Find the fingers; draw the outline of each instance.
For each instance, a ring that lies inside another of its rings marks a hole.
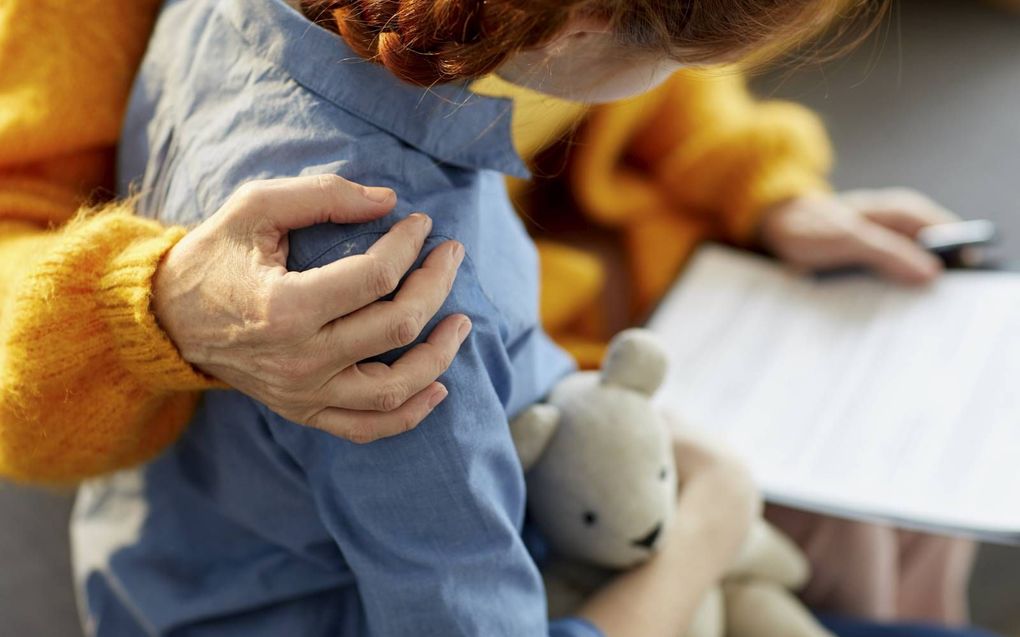
[[[379,301],[340,319],[327,328],[327,348],[342,352],[352,361],[363,360],[410,344],[416,340],[425,326],[442,306],[452,287],[457,271],[464,258],[464,247],[456,241],[448,241],[434,248],[421,267],[410,274],[392,301]]]
[[[393,292],[401,280],[417,259],[432,226],[431,219],[426,215],[415,213],[397,223],[365,253],[340,259],[327,265],[302,272],[292,272],[285,275],[283,293],[291,307],[301,308],[301,313],[318,328],[364,307]],[[446,275],[452,279],[456,273],[457,265],[447,267]],[[379,354],[393,347],[373,353]]]
[[[471,322],[466,316],[457,314],[446,318],[433,330],[425,342],[417,345],[390,366],[380,363],[364,363],[350,367],[338,373],[322,388],[318,399],[324,404],[349,409],[389,412],[398,409],[407,401],[428,387],[449,368],[460,347],[471,331]]]
[[[915,238],[921,229],[927,226],[956,221],[958,217],[922,194],[908,189],[883,189],[850,191],[839,195],[843,201],[857,210],[867,219],[908,237]]]
[[[256,226],[256,232],[273,232],[283,234],[290,230],[327,222],[340,223],[364,222],[381,217],[390,212],[396,203],[396,195],[391,189],[362,186],[332,174],[253,181],[244,185],[231,197],[229,209],[242,220],[251,220]]]
[[[890,279],[907,284],[922,284],[930,282],[941,272],[942,266],[938,259],[913,241],[921,230],[928,226],[954,221],[956,216],[927,197],[913,190],[901,188],[887,188],[875,190],[860,190],[843,193],[840,198],[860,213],[862,222],[856,236],[861,264],[872,268]]]
[[[873,224],[863,224],[861,230],[855,234],[854,258],[861,265],[872,268],[880,274],[892,280],[909,285],[925,284],[933,280],[942,270],[941,264],[937,258],[906,236],[882,226]]]
[[[449,393],[441,383],[434,382],[393,411],[387,412],[362,411],[336,408],[327,408],[319,412],[308,421],[308,425],[334,435],[360,444],[400,434],[412,429],[422,422]]]

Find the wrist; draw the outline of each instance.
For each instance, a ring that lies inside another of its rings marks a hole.
[[[100,282],[97,302],[120,352],[120,358],[126,368],[149,385],[165,389],[189,391],[209,387],[212,381],[183,358],[168,332],[163,328],[155,311],[155,298],[158,272],[167,255],[186,233],[182,228],[157,228],[151,228],[159,233],[137,238],[110,262]]]
[[[164,255],[157,266],[152,279],[151,310],[157,324],[168,339],[178,351],[183,359],[190,364],[196,364],[193,354],[183,341],[178,327],[179,323],[174,311],[177,306],[175,302],[176,291],[175,286],[180,280],[180,275],[177,256],[180,242],[176,242]]]
[[[200,369],[209,362],[208,351],[209,338],[203,338],[209,326],[202,319],[200,285],[205,267],[204,260],[195,258],[195,254],[202,254],[202,249],[194,247],[188,237],[184,237],[167,251],[154,273],[152,284],[151,311],[159,327],[187,363]]]
[[[757,216],[757,221],[751,238],[752,247],[772,255],[778,255],[777,245],[781,245],[787,217],[794,208],[796,202],[801,197],[789,197],[763,207]]]

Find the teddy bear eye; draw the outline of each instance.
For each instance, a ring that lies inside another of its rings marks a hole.
[[[596,513],[592,511],[586,511],[583,515],[583,519],[586,526],[593,526],[598,522],[598,517]]]
[[[666,479],[668,475],[668,469],[664,466],[660,471],[659,476],[660,480],[666,480]]]

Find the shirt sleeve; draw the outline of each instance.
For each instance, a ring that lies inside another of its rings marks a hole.
[[[544,593],[538,569],[529,556],[520,535],[525,503],[524,478],[512,444],[501,396],[511,374],[499,318],[480,292],[469,254],[439,318],[460,311],[470,316],[475,327],[442,380],[450,394],[420,426],[405,434],[364,445],[358,445],[269,416],[272,435],[288,450],[305,472],[322,519],[354,573],[370,634],[383,636],[424,635],[479,635],[512,637],[549,634]],[[343,240],[310,267],[367,249],[379,234]],[[589,635],[576,626],[563,624],[555,635]],[[442,241],[432,238],[423,254]],[[427,336],[435,321],[422,332]]]

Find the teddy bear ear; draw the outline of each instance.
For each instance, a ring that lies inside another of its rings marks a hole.
[[[525,473],[538,461],[555,432],[560,420],[561,412],[557,407],[546,404],[537,404],[529,407],[513,420],[510,426],[512,439]]]
[[[664,348],[655,335],[645,329],[630,329],[619,333],[610,343],[602,368],[602,382],[632,389],[650,396],[659,388],[665,377],[668,364],[668,358]]]

